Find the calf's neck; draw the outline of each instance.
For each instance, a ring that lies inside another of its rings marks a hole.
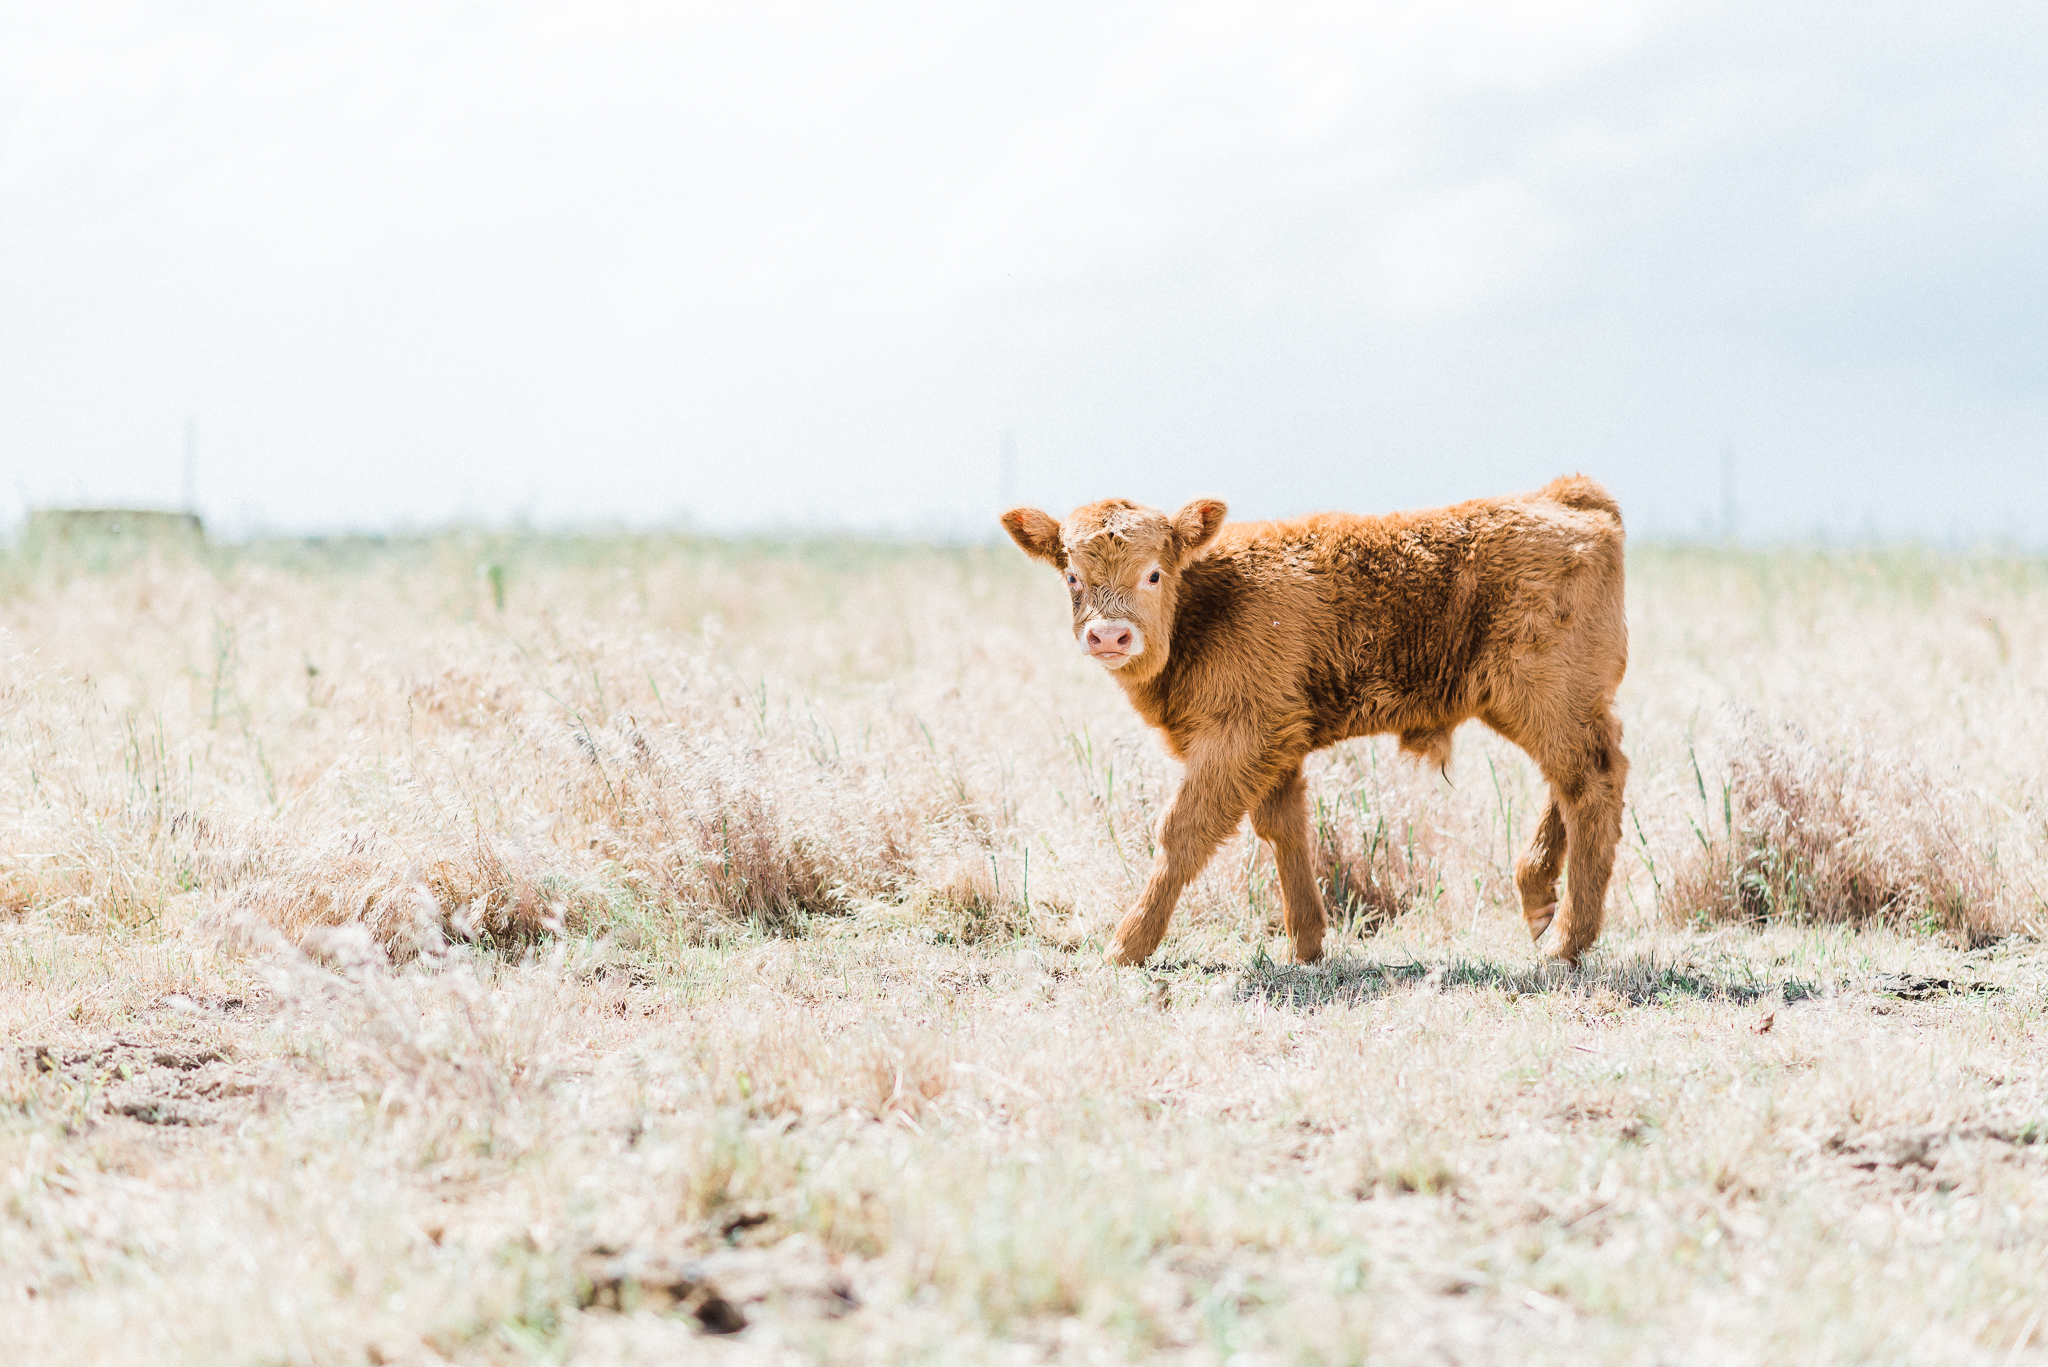
[[[1575,963],[1600,935],[1628,769],[1612,701],[1626,666],[1623,528],[1618,506],[1594,480],[1571,475],[1530,494],[1379,517],[1329,513],[1276,522],[1226,523],[1223,502],[1197,499],[1174,514],[1115,498],[1078,508],[1063,523],[1034,508],[1011,509],[1001,521],[1021,549],[1063,572],[1079,647],[1105,667],[1186,771],[1158,827],[1158,857],[1138,901],[1119,924],[1109,958],[1139,964],[1159,946],[1180,893],[1247,813],[1275,856],[1295,958],[1319,959],[1326,922],[1311,838],[1302,765],[1308,753],[1354,737],[1393,732],[1404,750],[1444,767],[1455,727],[1475,717],[1526,751],[1545,775],[1550,798],[1515,876],[1532,939],[1558,924],[1554,956]]]

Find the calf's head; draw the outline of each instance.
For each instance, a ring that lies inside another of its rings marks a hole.
[[[1082,651],[1105,667],[1135,681],[1154,676],[1167,660],[1182,571],[1217,534],[1227,513],[1226,505],[1215,499],[1196,499],[1174,514],[1115,498],[1076,509],[1063,524],[1038,509],[1016,508],[1002,515],[1002,524],[1024,552],[1062,571],[1070,598],[1075,636]]]

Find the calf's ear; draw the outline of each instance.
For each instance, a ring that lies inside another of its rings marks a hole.
[[[1183,556],[1189,555],[1208,543],[1221,528],[1227,515],[1227,504],[1217,499],[1197,499],[1184,506],[1174,517],[1172,523],[1174,535]]]
[[[1019,507],[1004,513],[999,520],[1012,538],[1028,555],[1064,569],[1067,559],[1061,536],[1060,523],[1038,509]]]

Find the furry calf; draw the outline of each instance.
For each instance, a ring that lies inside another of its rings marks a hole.
[[[1515,876],[1533,939],[1559,920],[1555,957],[1575,963],[1598,936],[1617,843],[1627,763],[1612,702],[1626,665],[1623,529],[1618,506],[1596,482],[1574,475],[1532,494],[1388,516],[1314,515],[1287,522],[1225,524],[1223,502],[1197,499],[1174,515],[1116,498],[1080,507],[1063,524],[1037,509],[1014,508],[1001,521],[1020,548],[1064,572],[1080,647],[1111,672],[1133,705],[1185,765],[1184,781],[1158,829],[1159,854],[1139,901],[1118,926],[1111,960],[1139,964],[1159,946],[1180,893],[1246,813],[1274,851],[1295,958],[1319,959],[1326,917],[1315,871],[1302,768],[1306,754],[1355,736],[1395,732],[1403,749],[1445,766],[1455,726],[1476,717],[1532,755],[1549,783],[1550,801]],[[1560,915],[1556,883],[1564,870],[1568,897]]]

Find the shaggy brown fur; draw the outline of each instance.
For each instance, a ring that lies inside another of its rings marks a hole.
[[[1140,900],[1119,925],[1110,958],[1138,964],[1160,944],[1178,896],[1246,813],[1275,854],[1295,957],[1319,959],[1326,915],[1313,866],[1302,762],[1308,753],[1355,736],[1395,732],[1403,749],[1444,766],[1455,726],[1476,717],[1531,754],[1549,782],[1551,799],[1515,874],[1532,938],[1560,919],[1556,957],[1575,963],[1598,936],[1617,843],[1627,763],[1612,702],[1627,662],[1622,524],[1618,506],[1594,480],[1572,475],[1529,495],[1377,517],[1334,514],[1225,526],[1223,503],[1200,499],[1173,515],[1119,499],[1078,508],[1064,524],[1033,508],[1012,509],[1001,521],[1022,549],[1066,572],[1077,640],[1112,671],[1134,706],[1187,768],[1181,787],[1158,829],[1159,855]],[[1564,869],[1569,897],[1559,918],[1556,882]]]

